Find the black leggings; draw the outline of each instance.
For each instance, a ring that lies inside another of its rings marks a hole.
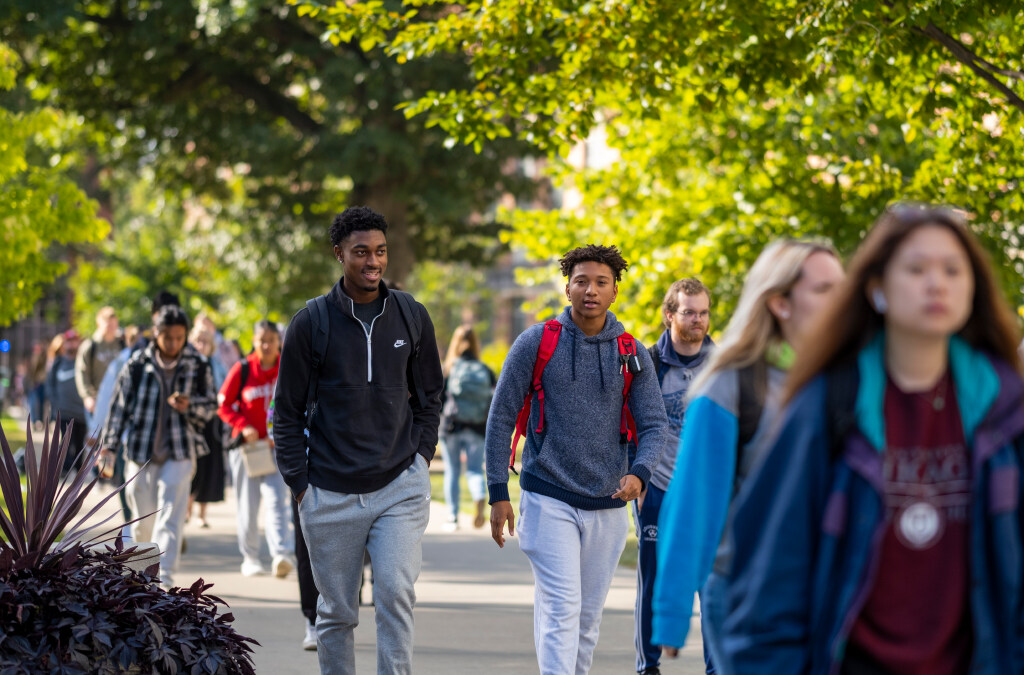
[[[319,593],[314,581],[310,563],[309,555],[300,524],[300,518],[297,500],[291,499],[292,505],[293,521],[295,532],[295,551],[297,563],[297,573],[299,582],[301,611],[310,623],[315,623],[317,615],[317,604]]]

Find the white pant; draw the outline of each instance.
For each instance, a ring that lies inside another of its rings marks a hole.
[[[628,522],[625,508],[588,511],[575,508],[559,500],[524,490],[521,494],[520,515],[518,526],[520,547],[530,560],[535,580],[534,638],[541,675],[586,675],[591,667],[604,605],[628,532]]]
[[[149,463],[143,467],[130,460],[126,462],[125,473],[126,480],[136,476],[126,487],[126,496],[134,518],[154,514],[132,524],[132,537],[136,543],[153,542],[160,548],[161,578],[166,579],[176,570],[192,478],[195,468],[194,460],[169,460],[161,464]]]
[[[245,559],[258,560],[260,548],[258,516],[261,498],[266,499],[265,520],[265,534],[271,556],[293,555],[294,551],[294,536],[289,491],[279,471],[252,479],[246,472],[241,448],[229,451],[229,463],[236,497],[238,537],[239,549]]]

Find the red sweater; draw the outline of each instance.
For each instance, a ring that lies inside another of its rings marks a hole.
[[[278,375],[280,358],[270,369],[262,369],[258,358],[254,353],[245,357],[249,364],[249,372],[244,387],[239,397],[241,362],[237,363],[229,370],[218,395],[218,416],[232,428],[232,437],[237,437],[245,426],[252,426],[257,430],[261,439],[267,437],[267,420],[268,408],[273,397]]]

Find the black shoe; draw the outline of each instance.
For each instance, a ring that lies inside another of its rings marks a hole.
[[[640,675],[661,675],[659,666],[651,666],[646,668],[642,671],[640,671]]]

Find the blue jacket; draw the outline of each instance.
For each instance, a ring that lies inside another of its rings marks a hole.
[[[727,660],[720,665],[724,674],[838,673],[849,633],[873,585],[885,529],[882,468],[885,435],[883,409],[885,382],[883,338],[880,334],[857,357],[856,427],[844,437],[839,458],[830,460],[825,376],[813,380],[794,399],[760,469],[739,494],[732,525],[735,556],[720,589],[725,610],[714,640]],[[972,458],[972,508],[970,526],[971,613],[974,638],[971,674],[1012,675],[1024,674],[1024,613],[1021,494],[1024,423],[1024,383],[1011,367],[953,337],[950,344],[950,361],[965,436]],[[705,589],[706,595],[718,580],[715,574]]]
[[[736,446],[739,441],[740,371],[734,368],[724,369],[713,374],[694,395],[687,411],[674,472],[661,508],[658,522],[657,569],[653,600],[652,644],[683,647],[691,622],[693,596],[704,584],[716,560],[729,556],[728,541],[722,539],[735,489],[756,463],[757,449],[768,427],[767,422],[774,419],[785,376],[784,371],[770,366],[768,373],[768,387],[758,430],[744,447],[738,464]]]

